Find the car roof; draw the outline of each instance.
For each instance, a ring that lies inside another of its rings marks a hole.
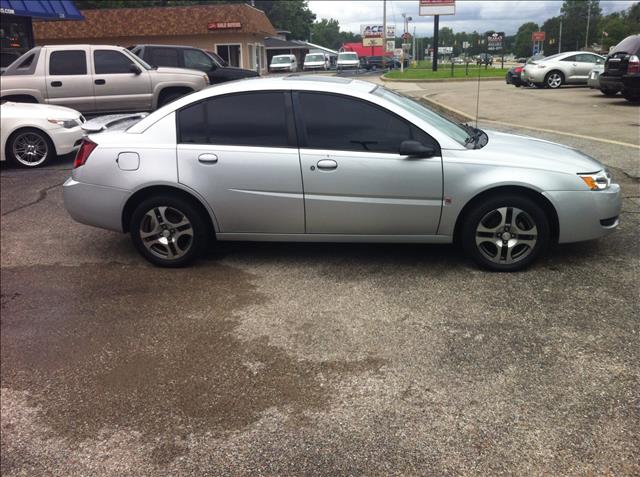
[[[192,46],[186,45],[181,45],[161,44],[136,44],[131,47],[131,48],[142,47],[163,47],[181,49],[194,49],[206,51],[200,48]]]
[[[286,76],[249,78],[218,84],[180,98],[166,106],[157,110],[131,127],[128,131],[132,133],[141,133],[161,118],[174,111],[192,103],[214,96],[254,91],[287,90],[314,91],[332,93],[352,94],[356,96],[372,92],[378,86],[372,83],[355,79],[309,75],[292,74]]]

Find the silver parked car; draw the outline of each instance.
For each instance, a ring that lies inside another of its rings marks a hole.
[[[33,48],[11,64],[4,73],[0,85],[0,99],[17,102],[46,103],[69,107],[85,113],[108,112],[149,111],[168,103],[183,95],[205,88],[209,83],[208,76],[201,71],[178,68],[158,68],[150,66],[125,48],[107,45],[54,45]]]
[[[521,74],[521,77],[524,82],[529,82],[540,88],[546,87],[554,89],[558,88],[564,84],[586,84],[590,73],[595,65],[604,64],[605,58],[599,55],[587,52],[574,51],[561,53],[530,62],[526,65]]]
[[[123,131],[106,131],[89,135],[78,152],[71,177],[64,185],[64,203],[71,216],[79,222],[131,234],[134,245],[150,262],[164,266],[182,266],[197,257],[213,236],[218,240],[447,243],[458,240],[470,256],[489,269],[509,271],[528,266],[553,241],[564,243],[600,238],[616,230],[621,204],[621,191],[602,164],[575,149],[541,140],[475,128],[451,122],[415,101],[371,83],[339,78],[294,76],[227,83],[184,97],[145,117]]]

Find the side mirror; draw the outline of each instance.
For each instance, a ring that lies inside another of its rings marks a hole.
[[[130,66],[130,72],[135,73],[133,74],[138,75],[142,73],[142,71],[139,66],[135,65],[137,64],[132,63]]]
[[[418,141],[410,140],[405,140],[400,144],[400,148],[399,153],[400,155],[418,158],[427,158],[435,156],[437,152],[436,148],[428,145],[424,145]]]

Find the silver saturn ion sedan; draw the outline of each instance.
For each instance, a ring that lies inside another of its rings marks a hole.
[[[577,150],[542,140],[475,128],[450,121],[412,100],[372,83],[348,79],[290,76],[282,78],[251,79],[227,83],[179,98],[123,130],[101,126],[102,132],[88,135],[77,154],[72,175],[64,185],[64,203],[71,216],[78,222],[131,234],[134,245],[146,259],[159,266],[180,267],[194,260],[212,240],[452,243],[455,239],[482,267],[502,271],[516,271],[532,263],[551,242],[565,243],[601,238],[617,229],[622,193],[602,164]]]

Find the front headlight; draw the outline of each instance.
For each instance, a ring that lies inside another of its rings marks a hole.
[[[48,122],[61,126],[67,129],[70,129],[75,127],[79,125],[79,124],[78,120],[65,120],[53,118],[47,118]]]
[[[210,84],[208,75],[204,74],[203,76],[205,83],[205,85],[209,85]]]
[[[610,187],[612,178],[611,174],[605,169],[595,173],[578,173],[579,176],[591,190],[604,190]]]

